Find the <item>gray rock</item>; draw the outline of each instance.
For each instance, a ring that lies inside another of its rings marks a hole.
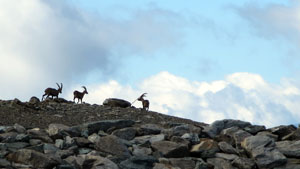
[[[209,139],[202,139],[199,144],[192,146],[191,150],[190,151],[192,155],[197,157],[206,158],[215,157],[215,154],[220,151],[218,145],[218,143],[213,140]]]
[[[212,138],[216,137],[223,129],[228,129],[226,128],[234,127],[234,126],[242,129],[243,128],[247,127],[251,125],[251,123],[238,120],[226,119],[224,120],[219,120],[214,122],[208,126],[203,128],[205,129],[202,131],[207,134]]]
[[[200,142],[200,138],[199,138],[198,134],[194,133],[186,133],[180,137],[187,140],[193,145],[198,144]]]
[[[71,127],[61,124],[50,124],[48,128],[47,132],[51,138],[52,137],[54,139],[62,139],[63,137],[63,136],[67,135],[63,132],[65,132]]]
[[[63,149],[65,147],[64,144],[64,140],[60,139],[56,139],[55,142],[55,146],[60,149]]]
[[[251,155],[255,160],[257,164],[260,168],[273,168],[284,164],[287,162],[287,158],[277,149],[275,148],[275,144],[274,140],[269,137],[265,136],[253,136],[246,138],[242,143],[242,147],[246,149],[246,151],[250,153]]]
[[[159,152],[162,156],[169,158],[178,158],[185,157],[189,155],[189,151],[187,146],[183,144],[179,144],[169,141],[159,141],[151,144],[151,146],[154,150],[155,151]]]
[[[219,142],[218,145],[221,151],[225,153],[234,154],[238,154],[235,148],[231,145],[226,142]]]
[[[124,169],[152,169],[154,167],[154,163],[157,163],[158,161],[157,159],[151,156],[133,156],[131,158],[121,162],[120,165],[121,168]]]
[[[157,135],[149,135],[137,137],[136,137],[130,142],[137,144],[145,144],[147,142],[152,143],[165,140],[165,136],[164,134],[161,134]]]
[[[191,158],[170,158],[169,161],[172,166],[177,167],[183,169],[194,169],[196,166],[196,162]]]
[[[33,150],[25,149],[21,149],[14,153],[8,155],[7,158],[9,160],[14,162],[19,163],[30,165],[31,165],[35,168],[38,168],[51,169],[55,166],[59,164],[59,160],[53,158],[44,154]]]
[[[117,129],[129,127],[133,126],[135,123],[134,121],[130,120],[103,120],[105,121],[100,121],[85,123],[84,124],[72,127],[70,128],[75,128],[81,131],[82,131],[86,130],[88,135],[95,133],[96,133],[101,130],[103,131],[107,131],[109,128],[113,128]]]
[[[241,142],[246,138],[252,136],[251,134],[243,130],[239,130],[233,134],[233,137],[235,141],[236,145],[236,147],[240,147]]]
[[[237,157],[238,159],[238,156],[234,154],[219,153],[217,153],[216,152],[215,157],[224,159],[230,161],[232,161],[236,159]]]
[[[162,128],[155,124],[143,124],[145,125],[141,125],[138,131],[138,135],[140,136],[145,135],[156,135],[161,133]]]
[[[103,103],[103,105],[107,106],[116,107],[126,108],[131,106],[131,103],[127,101],[122,99],[112,98],[107,98],[109,99],[105,99]]]
[[[285,156],[290,157],[300,158],[300,140],[296,141],[284,141],[276,142],[276,147],[279,151],[285,155]]]
[[[88,135],[88,140],[92,143],[96,143],[100,138],[101,137],[97,134],[95,133],[93,134],[89,136]]]
[[[10,168],[11,164],[8,160],[0,158],[0,167],[3,168]]]
[[[126,158],[130,157],[130,153],[128,149],[122,141],[118,137],[111,135],[107,136],[105,136],[100,138],[95,144],[95,148],[96,150],[111,154],[117,156],[122,157],[126,157]]]
[[[283,137],[282,136],[282,140],[300,140],[300,128],[299,128],[295,131],[294,131],[291,133]]]
[[[43,146],[43,150],[44,154],[54,154],[55,152],[59,150],[55,145],[51,144],[44,144]]]
[[[137,132],[137,130],[135,128],[131,127],[127,128],[125,128],[117,130],[115,130],[112,134],[122,139],[128,140],[132,140],[135,136]]]
[[[18,124],[14,124],[14,126],[13,127],[16,132],[21,133],[26,133],[26,129],[22,126]]]
[[[5,145],[9,151],[14,152],[18,150],[29,146],[29,143],[25,142],[14,142],[12,143],[5,143]]]
[[[40,99],[34,96],[35,97],[31,97],[29,101],[30,104],[39,104],[40,103]]]
[[[269,129],[272,133],[278,135],[280,141],[284,136],[286,136],[290,134],[296,130],[296,127],[292,125],[282,125],[280,126],[274,127]]]
[[[267,136],[273,139],[275,140],[273,141],[277,141],[278,139],[278,135],[272,134],[271,132],[267,131],[263,131],[258,133],[257,132],[256,136]]]
[[[245,127],[244,130],[249,133],[253,135],[255,135],[259,132],[265,131],[266,129],[266,127],[261,125],[250,125],[252,126]]]
[[[138,145],[133,145],[133,150],[132,154],[135,156],[147,156],[152,154],[152,149],[147,147],[145,147]]]
[[[255,164],[254,160],[247,158],[241,157],[239,157],[237,158],[232,161],[232,165],[235,167],[239,168],[240,169],[254,169],[256,164]]]
[[[209,158],[208,160],[207,158],[207,163],[213,165],[214,167],[214,169],[238,169],[234,167],[233,167],[230,162],[221,158]]]
[[[288,159],[287,163],[284,165],[277,167],[273,168],[276,169],[299,169],[300,167],[300,159]]]
[[[153,168],[154,169],[181,169],[178,167],[174,167],[169,164],[157,163],[156,162]]]

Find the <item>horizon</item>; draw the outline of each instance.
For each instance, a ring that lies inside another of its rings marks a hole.
[[[193,0],[188,2],[165,0],[128,1],[66,0],[59,1],[33,0],[0,0],[0,59],[0,74],[1,100],[10,100],[16,98],[27,102],[33,95],[41,99],[45,89],[49,87],[56,88],[56,83],[64,83],[63,93],[58,96],[73,101],[73,90],[83,91],[82,86],[86,86],[89,93],[83,97],[83,101],[92,104],[102,104],[106,98],[117,98],[133,101],[143,93],[148,93],[146,98],[151,102],[149,110],[206,123],[224,119],[236,119],[270,127],[274,126],[300,123],[300,49],[300,2],[289,0],[267,0],[263,2],[256,0],[200,2]],[[137,102],[132,106],[141,107],[141,103]]]

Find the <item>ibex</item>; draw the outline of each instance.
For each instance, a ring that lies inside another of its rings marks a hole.
[[[58,99],[58,97],[59,93],[63,93],[62,92],[63,85],[62,82],[60,87],[58,83],[56,83],[58,87],[58,89],[50,88],[45,89],[44,93],[45,92],[46,93],[42,96],[42,100],[45,98],[43,97],[47,95],[46,99],[47,98],[50,96],[52,96],[52,100],[55,95]]]
[[[77,91],[77,90],[73,92],[74,97],[73,101],[75,102],[76,97],[78,100],[77,104],[78,103],[79,103],[80,100],[82,104],[82,100],[85,94],[88,94],[87,90],[85,86],[81,86],[84,88],[84,91],[82,92]]]
[[[150,105],[149,101],[144,99],[144,97],[145,97],[147,93],[143,93],[137,100],[142,102],[143,107],[143,111],[144,110],[148,111],[149,109],[149,105]]]

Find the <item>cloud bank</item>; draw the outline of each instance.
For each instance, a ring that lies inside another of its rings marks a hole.
[[[112,97],[122,98],[133,102],[138,96],[144,92],[148,93],[147,99],[150,99],[150,110],[156,111],[175,116],[192,119],[198,121],[210,123],[216,120],[227,118],[249,121],[255,124],[265,125],[269,127],[285,124],[295,124],[299,123],[300,115],[300,109],[299,105],[300,99],[300,86],[287,79],[283,79],[279,85],[270,84],[263,79],[260,75],[244,72],[231,74],[227,76],[222,80],[207,82],[190,81],[182,77],[176,76],[167,72],[162,72],[158,74],[147,78],[136,87],[122,85],[116,81],[110,81],[99,85],[89,86],[89,95],[86,96],[85,100],[90,103],[102,104],[104,99]],[[141,102],[137,102],[133,105],[137,107],[142,107]]]
[[[126,56],[133,54],[152,54],[162,49],[176,46],[176,42],[180,42],[180,25],[177,19],[177,14],[172,12],[153,7],[148,9],[133,11],[128,19],[124,20],[117,20],[99,13],[93,13],[69,4],[65,1],[25,0],[10,0],[8,1],[0,1],[0,56],[1,60],[0,65],[0,77],[1,98],[8,99],[12,96],[16,96],[25,99],[33,95],[41,95],[43,90],[49,86],[56,87],[55,82],[62,82],[67,86],[73,83],[80,83],[91,73],[98,74],[99,79],[104,79],[118,72],[118,66]]]

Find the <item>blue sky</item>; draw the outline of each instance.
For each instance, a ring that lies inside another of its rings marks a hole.
[[[72,101],[72,90],[79,90],[82,85],[88,86],[89,95],[85,96],[85,102],[100,104],[108,97],[117,97],[132,101],[142,93],[147,92],[151,110],[209,123],[224,118],[233,118],[271,126],[282,124],[298,124],[300,117],[300,80],[299,76],[300,70],[300,3],[292,0],[271,0],[209,1],[205,2],[193,0],[186,2],[175,0],[154,1],[150,0],[139,1],[63,0],[50,1],[42,0],[5,0],[0,2],[0,57],[2,61],[0,65],[0,86],[3,90],[0,99],[9,99],[18,98],[26,101],[32,96],[41,96],[46,87],[55,87],[56,82],[64,82],[63,97]],[[138,102],[133,106],[140,107]]]

